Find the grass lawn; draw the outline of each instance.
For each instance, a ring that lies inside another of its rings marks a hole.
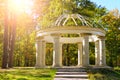
[[[120,80],[120,68],[116,69],[112,69],[114,70],[106,69],[93,69],[89,71],[90,80]]]
[[[54,80],[54,76],[56,71],[56,69],[43,69],[27,68],[14,68],[12,69],[0,69],[0,80]],[[90,75],[90,80],[120,80],[120,68],[115,68],[114,70],[106,69],[88,69],[89,77]]]
[[[27,68],[15,68],[13,69],[5,69],[7,70],[3,69],[0,69],[0,80],[53,80],[54,78],[54,77],[56,70],[54,69],[41,69]]]

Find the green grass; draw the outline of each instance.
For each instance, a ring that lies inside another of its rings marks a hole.
[[[114,70],[106,69],[91,69],[93,70],[89,70],[89,74],[90,80],[120,80],[120,68],[119,70],[113,69]]]
[[[56,69],[42,69],[26,68],[15,68],[13,69],[0,69],[0,80],[54,80],[54,76],[56,71]],[[118,68],[114,68],[113,70],[107,69],[88,69],[89,76],[90,80],[120,80],[120,68],[116,67]]]
[[[10,69],[4,70],[0,69],[0,80],[53,80],[54,78],[54,77],[56,70],[54,69],[41,69],[27,68],[18,68],[14,69]]]

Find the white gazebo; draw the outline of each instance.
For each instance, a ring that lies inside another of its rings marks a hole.
[[[86,21],[84,17],[79,14],[63,14],[57,19],[53,27],[46,28],[42,28],[37,32],[36,49],[36,63],[35,67],[38,68],[43,68],[47,65],[45,65],[46,44],[47,43],[53,43],[53,63],[52,67],[62,67],[62,45],[66,43],[72,44],[70,43],[76,43],[78,46],[78,67],[88,67],[89,65],[89,42],[94,42],[95,44],[95,66],[102,67],[106,66],[106,62],[105,45],[105,31],[102,29],[96,27],[96,28],[91,25],[88,21]],[[80,36],[78,37],[66,37],[60,36],[63,34],[77,34]],[[69,20],[70,20],[74,22],[74,26],[66,26],[66,24],[68,21]]]

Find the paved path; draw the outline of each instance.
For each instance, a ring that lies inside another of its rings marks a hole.
[[[59,69],[58,70],[56,73],[54,80],[88,80],[88,75],[86,71],[84,70],[86,69],[74,68],[64,68],[62,69],[63,68]]]

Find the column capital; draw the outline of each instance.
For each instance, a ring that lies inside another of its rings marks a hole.
[[[98,36],[99,39],[104,40],[105,40],[105,36]]]
[[[98,38],[95,42],[99,42]]]
[[[42,39],[44,39],[44,37],[42,36],[38,36],[37,38],[36,36],[36,41],[38,41]]]
[[[82,42],[77,42],[77,44],[82,44]]]
[[[46,43],[46,41],[44,40],[41,41],[44,43]]]
[[[50,35],[54,37],[55,36],[60,36],[60,33],[55,33]]]
[[[90,33],[81,33],[81,35],[80,33],[81,37],[93,35]]]

